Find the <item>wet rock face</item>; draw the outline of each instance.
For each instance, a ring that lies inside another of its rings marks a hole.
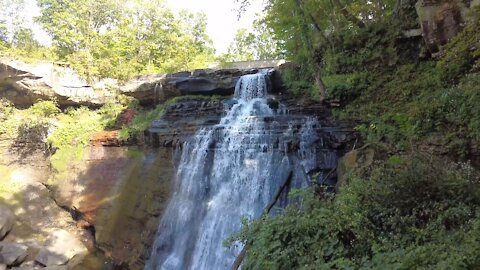
[[[337,159],[352,148],[357,134],[350,127],[352,123],[342,123],[334,121],[329,117],[330,113],[328,108],[320,103],[311,101],[302,101],[287,95],[269,96],[267,103],[271,109],[278,111],[285,111],[279,115],[262,117],[257,120],[265,123],[265,130],[258,130],[259,134],[270,134],[263,137],[277,151],[286,152],[294,157],[298,153],[302,153],[302,145],[299,140],[301,132],[305,132],[305,121],[309,121],[306,116],[316,116],[319,120],[318,124],[311,125],[312,130],[310,136],[315,137],[314,148],[315,157],[311,158],[317,162],[305,166],[305,173],[313,180],[320,184],[335,185],[337,177]],[[145,132],[147,144],[156,147],[182,147],[184,142],[191,139],[196,132],[202,128],[211,129],[218,123],[227,110],[235,104],[234,98],[216,101],[210,101],[186,100],[173,105],[167,109],[163,117],[153,122],[151,128]],[[222,130],[214,130],[218,137],[215,141],[222,141],[223,134]],[[285,133],[291,134],[291,140],[285,139]],[[251,146],[257,147],[256,151],[264,151],[261,146]],[[217,146],[213,144],[212,149]]]
[[[65,209],[69,209],[78,226],[90,230],[94,235],[97,246],[113,264],[129,266],[125,269],[141,269],[143,265],[143,257],[150,246],[157,228],[160,216],[170,195],[170,182],[173,178],[174,158],[174,150],[169,148],[147,149],[131,147],[116,147],[92,146],[85,150],[88,153],[67,178],[63,179],[53,187],[55,201]]]
[[[145,131],[145,137],[147,144],[156,147],[161,147],[180,146],[200,129],[210,127],[219,123],[228,108],[231,108],[235,103],[235,99],[214,100],[208,101],[192,99],[181,101],[168,107],[162,117],[152,122],[151,127]],[[322,138],[322,142],[326,147],[343,150],[354,136],[352,130],[348,128],[349,124],[336,122],[329,117],[330,113],[329,109],[324,105],[318,102],[310,101],[300,101],[296,98],[286,95],[273,95],[268,98],[268,105],[275,110],[285,110],[285,114],[260,120],[268,122],[278,122],[278,126],[275,127],[279,133],[284,132],[293,123],[298,122],[297,126],[301,125],[301,119],[310,115],[320,118],[320,124],[317,128],[317,131],[323,133]],[[292,150],[297,146],[292,141]]]
[[[180,146],[184,141],[197,132],[200,128],[214,125],[218,123],[225,110],[225,107],[228,106],[228,102],[219,100],[206,101],[202,100],[187,100],[174,104],[167,108],[163,117],[152,122],[151,128],[145,131],[145,137],[148,144],[156,147],[163,146],[167,147],[176,146]]]
[[[480,1],[473,0],[462,1],[464,0],[421,0],[417,2],[416,7],[422,30],[422,34],[430,51],[433,53],[439,52],[442,45],[444,45],[453,37],[462,30],[469,8],[475,5],[478,5]]]
[[[164,75],[154,75],[140,76],[133,79],[124,85],[120,87],[121,92],[126,95],[131,96],[139,100],[143,104],[155,104],[163,102],[173,97],[185,95],[215,95],[228,96],[233,94],[236,83],[242,75],[258,73],[259,69],[238,70],[240,69],[224,69],[222,70],[197,70],[190,72],[182,72]],[[272,71],[270,75],[273,84],[279,85],[279,77]]]

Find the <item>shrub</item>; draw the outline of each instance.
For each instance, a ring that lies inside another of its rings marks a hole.
[[[246,260],[242,269],[372,269],[408,269],[413,268],[442,269],[453,268],[474,269],[480,267],[480,181],[479,174],[468,164],[450,164],[428,156],[415,155],[411,156],[396,156],[386,161],[375,164],[363,175],[351,176],[335,197],[327,196],[318,197],[312,189],[301,193],[302,204],[298,205],[291,205],[275,218],[265,218],[249,223],[244,221],[244,229],[230,240],[230,244],[237,240],[248,244]]]
[[[39,101],[27,109],[26,113],[28,114],[32,114],[39,117],[49,117],[54,116],[62,111],[58,108],[56,101],[50,101],[52,100],[48,101]]]

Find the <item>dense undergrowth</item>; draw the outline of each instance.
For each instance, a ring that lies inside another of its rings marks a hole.
[[[380,154],[374,163],[356,170],[347,175],[335,194],[324,192],[324,187],[314,187],[309,190],[293,192],[294,197],[300,197],[298,204],[292,205],[276,216],[253,221],[244,220],[243,230],[231,238],[229,243],[243,242],[248,248],[242,269],[478,269],[480,265],[480,176],[477,163],[471,163],[467,160],[478,158],[480,151],[480,19],[480,7],[475,7],[471,13],[465,28],[444,47],[442,55],[434,59],[430,57],[421,39],[403,37],[402,30],[418,27],[411,20],[400,23],[394,21],[373,23],[362,29],[353,29],[330,33],[331,44],[320,44],[317,48],[317,66],[321,67],[323,81],[328,91],[327,102],[340,104],[340,108],[334,109],[334,117],[362,123],[356,127],[363,142],[368,144]],[[319,93],[313,82],[313,78],[302,65],[295,65],[284,71],[288,86],[295,95],[317,98]]]
[[[392,157],[386,161],[378,162],[365,172],[349,177],[349,183],[343,186],[336,196],[312,189],[295,193],[301,196],[303,202],[299,205],[291,205],[280,215],[271,219],[262,219],[250,223],[246,222],[242,232],[231,239],[248,243],[247,260],[242,269],[440,269],[476,269],[480,264],[480,176],[469,164],[463,163],[459,164],[447,163],[431,156],[410,155]],[[318,197],[318,191],[324,195]]]
[[[340,68],[336,69],[340,74],[327,75],[324,80],[329,89],[329,98],[341,100],[347,106],[334,112],[341,118],[358,119],[366,123],[357,128],[368,143],[385,143],[400,150],[406,150],[414,145],[428,141],[445,147],[452,154],[465,159],[480,151],[479,145],[480,115],[478,84],[480,80],[480,47],[478,46],[480,38],[480,10],[478,6],[471,14],[471,19],[464,30],[451,40],[444,49],[444,53],[439,60],[401,60],[395,66],[381,65],[377,68],[371,67],[364,62],[357,65],[348,60],[348,70]],[[370,61],[377,62],[367,54]],[[353,60],[359,56],[352,56]],[[370,46],[367,41],[366,48]],[[368,50],[374,50],[373,46]],[[382,46],[377,50],[381,51]]]

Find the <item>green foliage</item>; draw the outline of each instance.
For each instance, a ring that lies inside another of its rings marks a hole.
[[[117,117],[123,109],[123,106],[116,104],[107,104],[96,111],[92,111],[84,106],[76,109],[70,108],[65,113],[58,116],[58,126],[51,136],[49,136],[48,141],[52,147],[60,149],[63,148],[67,148],[72,146],[82,148],[87,145],[92,134],[95,132],[103,130],[108,127],[113,126]]]
[[[50,128],[53,123],[53,119],[60,111],[55,101],[39,101],[27,109],[23,110],[16,110],[11,103],[3,99],[0,106],[0,118],[2,121],[0,124],[0,135],[3,134],[11,138],[16,138],[21,141],[36,141],[40,142],[45,141]]]
[[[137,137],[141,135],[144,131],[150,127],[152,121],[161,117],[166,109],[166,103],[157,105],[155,109],[151,110],[146,109],[138,112],[138,113],[133,120],[128,126],[123,127],[120,131],[120,138],[124,140],[132,139]]]
[[[8,30],[6,22],[4,20],[0,20],[0,50],[5,49],[3,48],[7,45],[8,39]]]
[[[365,175],[351,177],[346,185],[342,186],[335,198],[330,195],[318,197],[312,189],[300,193],[301,203],[297,205],[291,205],[278,216],[245,223],[243,230],[230,241],[239,240],[248,244],[247,257],[242,269],[409,269],[413,268],[440,269],[458,268],[473,269],[479,267],[480,239],[480,176],[469,164],[447,164],[431,157],[419,156],[397,156],[387,161],[372,166]]]
[[[384,141],[392,143],[399,149],[405,149],[413,146],[411,141],[418,138],[421,134],[414,120],[409,115],[402,113],[393,113],[395,114],[386,113],[373,119],[369,125],[361,124],[355,128],[358,130],[367,143],[378,143]]]
[[[71,167],[83,158],[84,150],[88,144],[92,135],[96,132],[104,130],[114,125],[118,116],[124,108],[121,104],[105,104],[100,109],[93,111],[85,107],[76,108],[70,108],[62,114],[58,115],[56,128],[52,134],[48,137],[47,141],[51,148],[55,149],[54,154],[49,158],[55,173],[52,182],[67,176]]]
[[[451,74],[455,75],[458,74],[472,72],[480,72],[480,46],[478,45],[480,38],[480,34],[478,30],[480,27],[480,6],[477,6],[470,11],[470,18],[464,30],[452,39],[445,48],[445,52],[439,64],[447,70],[446,74],[447,76]],[[449,79],[454,79],[454,76],[450,76]]]
[[[31,29],[25,28],[20,28],[15,32],[13,36],[12,45],[18,48],[21,48],[27,52],[31,52],[40,47],[39,43],[34,39],[33,31]]]
[[[165,110],[172,105],[183,100],[216,100],[225,98],[221,96],[206,96],[186,95],[172,98],[163,103],[156,106],[153,110],[146,108],[140,110],[131,123],[126,126],[122,127],[120,131],[120,138],[126,140],[130,139],[134,139],[138,137],[146,130],[151,126],[152,121],[160,118],[164,114]]]
[[[238,29],[234,39],[230,44],[226,53],[219,57],[220,62],[224,63],[229,62],[242,61],[261,60],[278,59],[283,57],[276,40],[273,37],[272,31],[263,24],[262,21],[257,19],[253,25],[253,31],[249,31],[244,28]]]
[[[28,108],[27,113],[32,114],[36,116],[43,117],[49,117],[57,115],[60,111],[56,102],[54,101],[40,101],[30,106],[32,107]]]
[[[202,14],[194,14],[186,12],[182,12],[176,16],[166,6],[163,0],[147,1],[78,1],[40,0],[39,4],[42,14],[36,19],[52,35],[54,46],[60,58],[69,62],[76,71],[89,80],[100,77],[107,77],[125,80],[140,74],[153,73],[169,73],[177,71],[205,67],[213,58],[213,51],[211,41],[206,33],[206,16]]]
[[[305,95],[315,96],[316,91],[312,84],[313,76],[313,70],[306,71],[306,67],[302,65],[297,65],[295,62],[286,66],[282,72],[282,78],[290,92],[300,96]]]
[[[5,135],[9,137],[13,137],[14,136],[17,129],[19,119],[16,116],[16,110],[13,105],[12,103],[5,99],[0,99],[0,136]]]
[[[367,80],[367,73],[353,73],[349,74],[343,74],[327,75],[322,78],[328,90],[328,98],[335,99],[342,99],[355,97],[360,95],[362,91],[368,87]]]
[[[8,100],[4,98],[1,98],[0,101],[0,120],[3,121],[7,119],[14,111],[15,109],[12,103]]]

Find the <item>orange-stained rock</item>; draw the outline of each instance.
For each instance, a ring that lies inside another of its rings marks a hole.
[[[170,182],[174,175],[173,156],[173,149],[163,148],[146,150],[133,147],[101,147],[91,146],[86,149],[86,153],[83,159],[72,167],[72,173],[66,178],[58,182],[54,188],[54,197],[59,204],[75,213],[78,217],[77,227],[94,229],[97,246],[104,251],[108,258],[114,261],[116,265],[124,264],[129,265],[130,269],[139,269],[143,267],[144,255],[147,254],[146,250],[152,243],[163,210],[170,195]]]
[[[116,130],[112,131],[101,131],[94,134],[90,140],[90,143],[95,146],[119,146],[123,143],[122,142],[119,135],[119,132]]]

